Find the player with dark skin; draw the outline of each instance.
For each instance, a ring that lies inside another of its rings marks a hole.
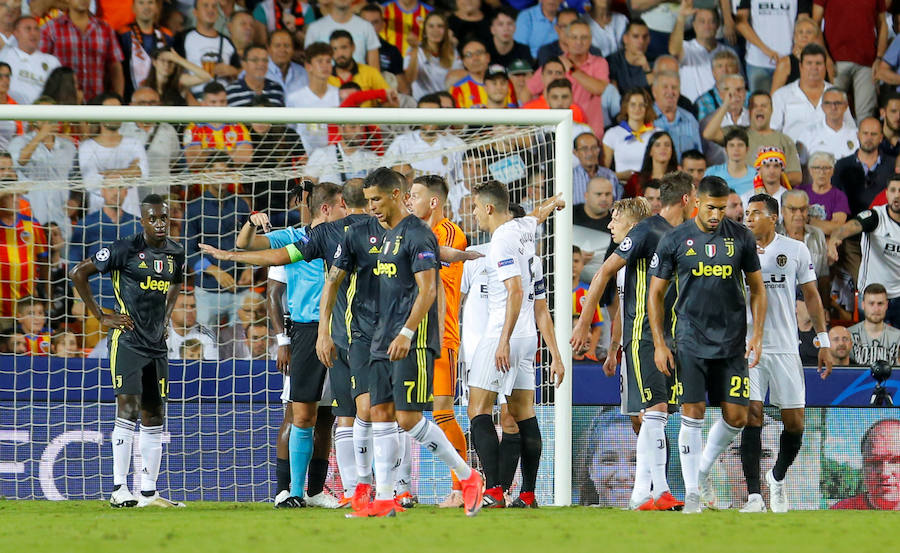
[[[92,259],[88,257],[70,271],[69,275],[88,312],[101,322],[102,327],[118,328],[126,332],[134,330],[134,324],[130,316],[125,314],[103,312],[100,308],[91,292],[88,281],[90,277],[99,272]],[[139,414],[143,425],[158,426],[163,424],[164,416],[161,402],[148,403],[144,402],[141,395],[127,394],[117,394],[117,417],[133,421],[137,420]],[[168,206],[164,203],[160,204],[151,204],[141,203],[141,224],[143,228],[144,239],[151,248],[163,248],[168,238],[169,224]],[[165,320],[168,322],[181,289],[177,286],[171,286],[166,295],[166,303]]]

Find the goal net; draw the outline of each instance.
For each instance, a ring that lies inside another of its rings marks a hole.
[[[554,111],[226,108],[3,106],[0,120],[17,120],[20,133],[0,137],[0,216],[3,220],[0,271],[0,379],[0,497],[30,499],[100,499],[112,489],[111,435],[116,409],[112,390],[105,328],[87,313],[66,272],[115,240],[141,232],[138,200],[152,192],[163,196],[169,203],[170,237],[186,248],[186,288],[193,292],[179,297],[168,333],[169,379],[160,487],[174,500],[265,501],[275,495],[275,443],[283,415],[281,376],[274,364],[276,345],[265,300],[267,269],[214,261],[198,252],[198,243],[235,250],[238,232],[253,210],[268,213],[274,230],[299,223],[303,213],[290,191],[303,179],[341,183],[381,166],[393,167],[411,178],[426,174],[444,175],[450,188],[447,216],[462,228],[471,246],[490,240],[476,225],[470,191],[478,183],[492,178],[508,184],[512,200],[529,211],[542,199],[563,191],[571,205],[571,122],[567,114]],[[535,362],[537,416],[545,439],[536,499],[543,504],[568,503],[571,483],[571,373],[558,390],[548,381],[549,353],[542,344]],[[571,328],[571,215],[568,207],[541,226],[539,246],[557,338],[568,370],[568,338]],[[413,492],[423,504],[438,502],[450,492],[449,471],[427,451],[413,446]],[[115,310],[118,301],[110,278],[98,275],[90,279],[91,291],[105,310]],[[468,437],[464,366],[461,362],[456,414]],[[333,454],[326,484],[337,496],[342,488]],[[139,445],[135,438],[132,476],[140,473]],[[478,464],[470,445],[470,463]]]

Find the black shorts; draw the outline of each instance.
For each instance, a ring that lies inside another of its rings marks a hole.
[[[360,335],[354,335],[350,344],[349,355],[350,376],[351,394],[354,399],[360,395],[365,393],[369,393],[370,367],[371,359],[371,344],[369,340]]]
[[[654,358],[655,349],[652,343],[644,340],[632,340],[623,348],[626,358],[627,371],[625,380],[628,387],[627,402],[627,408],[629,412],[635,412],[662,403],[667,403],[669,412],[676,412],[679,401],[678,392],[679,388],[677,364],[671,371],[671,375],[667,376],[657,369]]]
[[[730,358],[712,359],[703,359],[679,351],[677,358],[680,371],[679,380],[682,388],[681,403],[698,403],[708,401],[710,405],[716,406],[723,402],[745,406],[749,405],[750,395],[750,382],[747,361],[742,355]]]
[[[116,394],[141,395],[143,404],[153,404],[165,402],[169,390],[168,369],[168,362],[165,357],[155,358],[146,356],[136,352],[112,336],[109,343],[110,364],[113,387]]]
[[[291,341],[290,378],[290,398],[291,402],[312,403],[317,403],[321,400],[326,376],[326,368],[319,360],[316,353],[316,344],[318,333],[318,323],[300,323],[294,322],[291,326],[290,335]]]
[[[371,369],[370,380],[371,406],[393,402],[397,411],[421,411],[430,410],[433,401],[432,386],[434,353],[426,348],[411,349],[406,358],[393,362],[386,359],[373,359],[370,365]]]
[[[356,413],[356,408],[354,399],[351,388],[351,372],[349,362],[349,351],[342,348],[336,347],[337,354],[333,365],[328,372],[330,383],[332,398],[333,396],[332,409],[333,415],[337,417],[355,417]]]

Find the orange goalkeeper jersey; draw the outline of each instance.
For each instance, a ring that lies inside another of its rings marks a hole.
[[[458,351],[460,343],[459,322],[459,316],[461,281],[463,266],[463,262],[448,263],[441,261],[440,274],[445,296],[446,307],[442,347]],[[445,217],[435,225],[432,229],[436,236],[439,246],[448,246],[456,249],[463,250],[467,247],[467,240],[463,231],[458,226]]]

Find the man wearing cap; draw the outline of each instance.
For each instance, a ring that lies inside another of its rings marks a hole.
[[[755,195],[763,193],[771,196],[780,203],[782,194],[792,188],[784,170],[787,161],[782,149],[774,147],[761,147],[754,164],[757,174],[753,182],[755,188],[741,196],[743,205],[748,207],[750,198]]]
[[[527,86],[527,82],[534,72],[534,68],[527,62],[521,59],[515,59],[507,67],[508,76],[516,98],[521,102],[531,96]]]
[[[502,65],[494,64],[489,67],[485,75],[484,84],[486,102],[482,105],[472,107],[482,107],[491,109],[518,108],[518,104],[509,101],[509,97],[510,81],[506,70]]]

